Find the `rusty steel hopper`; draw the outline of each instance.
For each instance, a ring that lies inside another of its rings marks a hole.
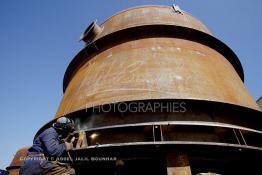
[[[19,175],[19,172],[20,168],[23,164],[23,162],[27,155],[27,150],[28,152],[29,147],[23,147],[19,149],[16,153],[10,165],[6,168],[9,174],[10,175]]]
[[[225,174],[234,172],[242,173],[247,171],[251,165],[245,158],[251,158],[255,161],[261,161],[262,139],[261,121],[262,122],[261,110],[249,93],[244,84],[244,74],[240,61],[230,48],[211,34],[204,24],[190,14],[181,10],[176,6],[164,6],[152,5],[131,8],[115,14],[99,25],[95,21],[90,24],[80,38],[87,44],[73,59],[66,71],[63,84],[64,95],[54,119],[44,126],[39,132],[50,125],[56,118],[67,116],[73,119],[77,126],[77,130],[84,130],[86,144],[79,146],[71,152],[72,157],[82,156],[93,157],[115,157],[110,161],[89,161],[75,162],[76,171],[80,174],[86,171],[111,174],[167,174],[178,173],[195,174],[208,171]]]

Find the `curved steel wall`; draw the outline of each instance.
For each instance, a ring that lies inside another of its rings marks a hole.
[[[219,49],[224,47],[230,51],[220,42],[212,37],[206,27],[197,19],[186,13],[181,14],[175,13],[172,7],[160,6],[143,6],[126,10],[114,15],[100,25],[102,30],[91,42],[87,44],[86,48],[77,55],[70,65],[65,75],[64,84],[65,93],[57,112],[56,117],[94,106],[111,103],[125,101],[157,99],[188,99],[220,102],[233,104],[257,110],[261,110],[246,89],[241,79],[242,68],[237,57],[232,54],[228,56]],[[104,46],[98,43],[114,34],[116,36],[105,41]],[[133,32],[123,36],[118,33],[133,29]],[[217,41],[218,48],[212,48],[212,40]],[[181,36],[174,32],[182,30],[187,32]],[[202,41],[197,36],[206,36],[206,41]],[[162,25],[162,29],[153,29]],[[96,48],[93,50],[87,50],[92,47]],[[138,26],[141,30],[135,30]]]

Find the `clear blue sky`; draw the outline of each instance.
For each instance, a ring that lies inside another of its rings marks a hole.
[[[18,148],[27,145],[31,146],[33,137],[36,131],[48,121],[53,118],[62,97],[62,84],[63,76],[67,66],[76,53],[83,47],[83,43],[77,41],[80,35],[94,18],[101,22],[114,13],[132,6],[146,4],[153,4],[172,5],[172,0],[92,0],[15,0],[1,0],[0,5],[0,124],[0,168],[3,169],[8,166]],[[262,94],[262,41],[262,0],[256,0],[247,1],[241,0],[177,0],[176,3],[184,10],[189,12],[201,20],[211,31],[215,36],[231,47],[238,56],[243,66],[245,74],[245,83],[253,97],[256,99]]]

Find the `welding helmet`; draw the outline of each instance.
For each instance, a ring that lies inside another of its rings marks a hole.
[[[63,116],[63,117],[58,118],[54,124],[53,125],[54,128],[65,133],[68,133],[74,131],[75,126],[74,121],[68,118]]]

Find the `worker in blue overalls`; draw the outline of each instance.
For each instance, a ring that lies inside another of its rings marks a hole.
[[[20,170],[20,175],[49,175],[53,174],[62,175],[75,175],[75,170],[71,167],[69,162],[62,162],[58,159],[68,160],[68,151],[73,148],[73,143],[74,137],[69,141],[63,140],[69,136],[74,130],[74,122],[68,118],[64,117],[61,117],[49,128],[45,130],[34,140],[33,145],[28,151],[26,159],[25,158],[24,163]]]

